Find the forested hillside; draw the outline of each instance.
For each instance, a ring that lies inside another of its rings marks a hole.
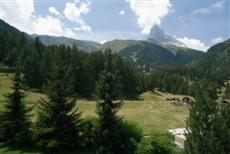
[[[219,43],[211,47],[207,52],[207,53],[202,59],[196,66],[198,68],[202,71],[205,72],[210,73],[210,74],[218,79],[222,80],[229,76],[230,76],[230,40],[228,40],[221,43]]]
[[[64,45],[54,45],[46,46],[41,43],[38,38],[34,40],[28,38],[27,35],[4,23],[2,24],[4,28],[0,28],[0,35],[1,39],[0,46],[1,51],[0,62],[4,65],[13,68],[18,64],[22,73],[23,73],[23,78],[26,86],[30,88],[42,88],[46,87],[46,78],[49,78],[49,74],[50,70],[55,62],[60,61],[69,69],[65,70],[69,73],[69,77],[73,79],[74,85],[74,90],[79,96],[84,97],[92,97],[94,93],[95,88],[95,84],[99,77],[100,72],[104,69],[104,62],[108,55],[110,55],[110,50],[103,52],[99,51],[91,53],[83,51],[81,51],[76,47],[68,47]],[[122,90],[122,97],[132,98],[136,96],[137,92],[140,90],[139,85],[139,79],[138,75],[130,65],[119,57],[117,54],[112,54],[112,62],[113,66],[112,70],[118,73],[120,78],[124,83]]]

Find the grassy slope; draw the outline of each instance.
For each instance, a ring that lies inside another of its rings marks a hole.
[[[145,133],[148,134],[152,131],[150,130],[166,131],[171,128],[181,127],[185,127],[185,121],[187,117],[188,113],[188,109],[183,106],[174,106],[165,101],[165,96],[156,96],[150,92],[146,92],[141,95],[139,100],[129,101],[125,99],[124,104],[118,114],[126,119],[137,123],[143,127]],[[82,113],[83,117],[88,116],[96,116],[95,111],[96,104],[95,101],[78,100],[77,105]],[[10,88],[12,84],[10,80],[11,76],[2,76],[0,73],[0,110],[3,109],[3,103],[6,99],[1,95],[3,95],[10,91]],[[35,105],[33,113],[36,113],[36,107],[38,99],[45,96],[38,93],[31,92],[27,92],[27,96],[26,96],[25,100],[28,105]],[[0,148],[0,153],[10,154],[14,154],[22,153],[19,151],[14,152],[6,148]],[[23,151],[22,154],[26,154]],[[35,119],[33,115],[33,120]],[[8,150],[10,152],[5,152]]]

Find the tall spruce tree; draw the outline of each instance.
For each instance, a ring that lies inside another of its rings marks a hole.
[[[215,145],[215,149],[216,153],[221,154],[229,154],[230,152],[230,139],[229,141],[230,135],[230,119],[229,115],[230,111],[230,103],[226,102],[222,102],[218,104],[218,108],[217,115],[214,127],[216,131],[215,132],[214,131],[216,140]]]
[[[5,109],[4,107],[3,112],[0,113],[0,139],[11,145],[18,146],[26,146],[28,142],[29,144],[31,134],[30,133],[30,125],[29,114],[28,114],[31,109],[32,108],[26,108],[25,104],[23,100],[24,96],[25,96],[21,84],[21,78],[19,72],[17,68],[13,81],[13,85],[12,89],[13,91],[7,95],[6,96],[7,100],[5,104]]]
[[[105,65],[105,69],[101,74],[99,78],[99,80],[96,84],[96,93],[99,99],[102,100],[97,103],[97,113],[99,117],[99,129],[98,148],[97,153],[100,154],[111,154],[116,153],[117,147],[116,143],[119,137],[117,133],[118,129],[119,122],[119,118],[116,114],[121,105],[121,102],[113,102],[113,100],[112,100],[117,93],[121,89],[121,85],[119,81],[119,77],[114,73],[112,71],[112,54],[111,52],[107,52],[106,60]]]
[[[48,99],[41,99],[38,114],[38,118],[36,124],[35,136],[37,141],[38,146],[45,150],[52,151],[56,151],[73,148],[78,145],[78,125],[80,122],[80,113],[76,107],[75,109],[75,103],[76,99],[73,96],[73,86],[70,80],[67,72],[68,68],[61,60],[57,60],[52,66],[47,83],[47,93]]]
[[[217,102],[212,100],[213,94],[213,89],[208,87],[210,86],[205,84],[205,86],[200,86],[196,85],[196,89],[195,100],[196,101],[192,102],[189,116],[187,123],[187,128],[188,132],[186,135],[187,139],[186,148],[186,153],[189,154],[215,154],[219,153],[219,152],[216,146],[216,142],[218,141],[218,133],[217,135],[218,129],[214,126],[216,126],[218,114],[217,113]]]

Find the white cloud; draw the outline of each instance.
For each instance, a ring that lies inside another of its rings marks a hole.
[[[51,16],[50,15],[44,16],[42,16],[38,14],[36,14],[36,11],[34,7],[34,1],[32,0],[27,0],[22,2],[21,0],[16,0],[9,3],[7,2],[2,2],[2,10],[1,19],[5,20],[8,23],[22,31],[26,32],[30,34],[37,33],[35,34],[44,35],[65,36],[75,38],[83,31],[91,31],[91,29],[82,19],[80,22],[80,29],[77,31],[68,27],[62,22],[60,18]],[[55,7],[53,10],[50,6],[49,11],[54,13],[54,11]],[[81,9],[84,9],[85,5],[82,5]]]
[[[0,17],[10,24],[18,28],[23,31],[25,31],[31,33],[33,28],[30,25],[32,20],[34,16],[35,11],[34,6],[33,0],[29,0],[25,1],[15,0],[13,3],[13,1],[9,3],[10,2],[2,2],[2,10],[4,13],[4,15]]]
[[[225,4],[225,0],[219,0],[219,1],[212,4],[205,8],[200,8],[193,11],[193,15],[204,14],[208,14],[214,11],[222,10],[223,9]]]
[[[49,11],[51,14],[58,15],[60,14],[55,7],[49,7]]]
[[[92,31],[91,27],[84,23],[79,27],[77,27],[73,28],[77,31],[81,31],[90,32]]]
[[[123,16],[124,15],[127,13],[123,10],[122,10],[118,13]]]
[[[98,43],[102,44],[106,43],[108,40],[102,40]]]
[[[81,15],[87,14],[90,10],[91,3],[89,2],[83,3],[79,3],[81,2],[77,1],[74,3],[66,3],[65,8],[63,12],[66,18],[71,21],[76,22],[81,27],[76,27],[75,30],[82,30],[87,32],[91,32],[91,27],[83,20]]]
[[[36,33],[42,35],[40,34],[56,35],[62,35],[64,31],[63,32],[63,27],[64,25],[59,19],[49,16],[45,17],[39,17],[35,20],[34,21],[32,27],[33,25],[34,30]],[[53,26],[50,26],[51,25]]]
[[[160,25],[161,21],[162,18],[169,13],[169,9],[170,9],[172,5],[169,0],[160,0],[162,1],[156,0],[147,0],[143,1],[137,0],[127,0],[125,1],[129,2],[131,10],[135,13],[139,27],[141,28],[143,34],[148,34],[153,26],[156,25]]]
[[[199,40],[198,39],[183,37],[185,38],[178,38],[176,39],[183,43],[188,47],[194,49],[203,51],[207,51],[208,47],[203,43]]]
[[[222,37],[218,37],[213,39],[210,41],[214,44],[221,42],[225,41],[224,40],[224,38]]]

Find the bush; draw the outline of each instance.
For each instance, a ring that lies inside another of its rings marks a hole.
[[[114,149],[117,151],[113,151],[113,153],[130,154],[134,154],[137,149],[138,144],[139,144],[143,137],[142,130],[139,126],[134,123],[122,120],[119,120],[119,123],[116,130],[116,131],[112,133],[115,134],[116,138],[115,137],[113,141],[110,142],[114,142]],[[96,148],[98,145],[99,132],[99,127],[98,118],[88,117],[83,119],[82,119],[81,123],[80,130],[81,143],[84,149],[85,148],[89,149]]]
[[[153,133],[150,138],[144,139],[138,146],[138,148],[136,154],[173,154],[177,153],[176,150],[176,148],[172,140],[172,139],[169,134],[167,134]]]
[[[137,125],[137,124],[123,120],[121,120],[119,128],[117,130],[118,138],[114,139],[117,141],[115,141],[117,145],[116,150],[117,151],[113,153],[131,154],[135,153],[135,152],[137,149],[138,145],[141,141],[143,137],[143,135],[142,128]]]
[[[98,119],[93,117],[87,117],[83,119],[82,120],[80,126],[80,135],[81,145],[85,148],[94,148],[96,145],[96,143],[98,135]]]

